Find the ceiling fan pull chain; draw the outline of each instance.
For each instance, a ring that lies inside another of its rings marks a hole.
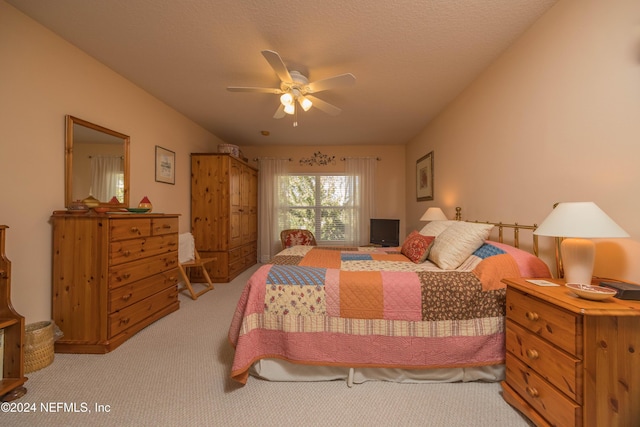
[[[294,101],[294,118],[293,127],[297,127],[298,125],[297,119],[298,109],[296,105],[295,104],[295,99]]]

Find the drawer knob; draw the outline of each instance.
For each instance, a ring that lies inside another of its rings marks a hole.
[[[131,274],[129,273],[124,273],[122,277],[125,279],[129,279],[131,276]]]
[[[133,233],[137,233],[139,231],[138,227],[131,227],[131,232]]]
[[[122,296],[122,300],[127,301],[132,297],[132,293],[128,293],[130,294],[124,295]]]
[[[123,253],[123,256],[128,257],[130,256],[131,252],[129,250],[125,250]]]
[[[526,391],[528,395],[534,398],[536,398],[540,395],[539,394],[536,388],[527,386],[529,387],[526,387]]]
[[[162,227],[166,229],[170,229],[171,227],[171,225],[169,224],[163,224]]]
[[[532,321],[536,321],[540,318],[539,317],[538,313],[529,311],[525,315],[528,320]]]
[[[535,360],[539,358],[539,352],[538,354],[537,350],[531,349],[527,349],[526,352],[528,358],[532,360]]]

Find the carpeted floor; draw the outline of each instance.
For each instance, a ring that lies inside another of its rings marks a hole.
[[[299,383],[274,383],[251,378],[244,388],[229,379],[233,351],[226,338],[230,320],[243,285],[257,266],[227,284],[216,284],[216,289],[194,301],[181,294],[181,309],[146,328],[113,352],[105,355],[81,355],[57,354],[53,364],[39,371],[28,374],[27,396],[2,407],[0,424],[7,426],[284,426],[431,426],[464,427],[531,426],[522,416],[502,400],[499,383],[403,384],[368,382],[348,388],[345,382]]]

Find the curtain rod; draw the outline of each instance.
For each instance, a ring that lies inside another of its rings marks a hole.
[[[101,156],[97,155],[99,156],[95,156],[97,158],[117,158],[124,159],[124,156],[119,156],[115,155],[111,156]],[[93,158],[94,156],[90,155],[88,157],[89,159]]]
[[[252,161],[256,161],[256,162],[262,159],[278,159],[274,157],[264,157],[262,158],[256,157],[252,159],[254,160]],[[282,158],[279,160],[284,160],[293,161],[293,159],[291,158]]]
[[[349,158],[350,159],[356,158],[369,159],[373,158],[374,159],[378,161],[379,161],[383,160],[379,157],[341,157],[339,160],[344,161]],[[258,161],[262,159],[275,159],[277,158],[271,157],[266,157],[260,158],[256,157],[251,160],[258,162],[256,161]],[[282,160],[294,161],[293,160],[292,158],[282,158]]]
[[[374,159],[378,161],[379,161],[383,160],[379,157],[341,157],[340,159],[341,161],[345,161],[347,159],[354,159],[358,158],[363,159]]]

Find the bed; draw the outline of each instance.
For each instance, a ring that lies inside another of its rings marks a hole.
[[[251,276],[241,295],[230,326],[228,338],[235,351],[231,374],[233,379],[245,385],[250,375],[273,381],[311,381],[344,379],[350,385],[370,380],[407,382],[499,381],[504,378],[504,342],[505,288],[500,279],[507,277],[551,277],[547,265],[534,255],[502,241],[502,224],[497,242],[487,240],[495,224],[458,221],[437,221],[411,233],[400,248],[297,246],[283,250]],[[515,225],[516,246],[519,229],[536,227]]]

